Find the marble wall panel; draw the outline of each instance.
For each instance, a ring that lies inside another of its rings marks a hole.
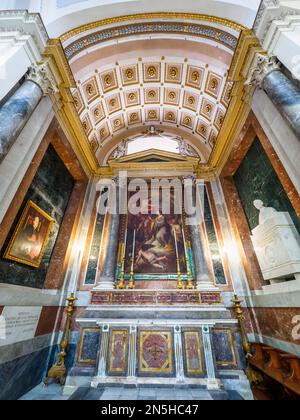
[[[221,329],[223,328],[218,329],[214,328],[212,334],[212,339],[213,351],[215,356],[217,367],[220,369],[229,369],[238,367],[238,362],[237,351],[235,345],[235,337],[233,331],[230,329]]]
[[[74,186],[74,181],[68,170],[60,159],[52,146],[49,147],[36,174],[21,206],[6,242],[1,250],[2,255],[14,230],[26,203],[31,200],[55,219],[55,221],[45,252],[41,265],[38,269],[29,267],[24,265],[5,260],[1,257],[0,262],[0,282],[36,288],[43,288],[48,269],[55,244],[68,202]]]
[[[138,374],[141,376],[171,377],[175,375],[174,356],[173,332],[170,330],[144,330],[140,329],[138,336]]]
[[[258,138],[257,138],[252,145],[246,156],[234,176],[234,180],[251,230],[258,226],[259,222],[259,211],[253,206],[253,201],[257,199],[262,200],[267,207],[273,207],[278,211],[283,211],[289,213],[299,233],[300,231],[300,221],[289,199],[281,182],[273,168],[272,164],[264,150],[264,149]]]
[[[202,338],[200,330],[183,330],[182,335],[183,355],[185,375],[187,377],[204,377],[206,372],[203,351]]]
[[[77,362],[81,364],[96,365],[98,351],[100,344],[100,328],[84,328],[81,332],[78,348]]]
[[[127,374],[128,355],[129,337],[129,330],[125,328],[123,329],[112,329],[110,336],[110,341],[108,354],[107,365],[107,371],[108,375],[115,376],[126,376]]]

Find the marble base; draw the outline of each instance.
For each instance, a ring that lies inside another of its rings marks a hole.
[[[216,389],[220,389],[222,385],[219,379],[214,380],[206,379],[201,379],[185,378],[184,381],[173,378],[146,378],[134,377],[134,385],[149,385],[153,386],[162,385],[170,385],[177,386],[188,385],[195,385],[211,390]],[[107,378],[94,377],[91,383],[91,387],[96,388],[100,385],[114,384],[121,385],[132,384],[133,382],[132,378],[121,378],[105,377]]]

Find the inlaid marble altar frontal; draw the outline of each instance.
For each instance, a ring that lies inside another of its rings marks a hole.
[[[126,375],[127,369],[128,340],[129,334],[128,329],[120,329],[116,330],[112,330],[111,335],[109,349],[109,353],[107,371],[108,375],[116,375],[121,376]]]
[[[238,367],[237,357],[235,348],[233,332],[231,329],[214,329],[212,335],[213,348],[215,353],[216,361],[218,368]]]
[[[139,333],[139,374],[142,376],[173,376],[174,372],[173,338],[172,331],[151,331],[141,330]]]
[[[99,343],[100,339],[100,328],[84,328],[82,330],[79,342],[78,363],[83,364],[95,365],[97,360],[97,356]]]
[[[202,342],[199,331],[183,331],[184,350],[184,354],[185,370],[186,376],[194,377],[198,377],[203,375],[205,371],[202,356]]]

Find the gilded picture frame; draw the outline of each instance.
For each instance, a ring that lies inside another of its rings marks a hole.
[[[19,220],[8,246],[4,254],[3,258],[9,260],[35,268],[39,268],[41,264],[53,225],[54,221],[55,220],[33,202],[29,200],[26,205]]]

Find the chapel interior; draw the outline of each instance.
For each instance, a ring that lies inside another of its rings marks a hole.
[[[151,0],[2,0],[0,6],[0,400],[300,400],[300,4],[300,0]],[[185,202],[189,202],[201,211],[189,212]],[[169,199],[169,208],[161,203]]]

